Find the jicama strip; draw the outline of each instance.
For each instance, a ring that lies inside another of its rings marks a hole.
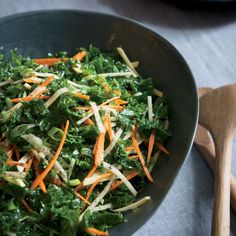
[[[6,85],[10,84],[14,81],[12,79],[8,79],[0,83],[0,87],[2,87]]]
[[[9,171],[5,171],[4,173],[3,171],[3,176],[7,176],[11,177],[24,179],[26,177],[27,173],[23,172]]]
[[[24,164],[27,163],[30,158],[32,158],[29,153],[25,155],[19,160],[19,164],[20,163]],[[24,171],[24,167],[20,166],[17,166],[17,170],[20,172],[23,172]]]
[[[61,151],[66,139],[69,126],[69,120],[67,120],[63,135],[60,143],[56,152],[54,156],[47,167],[44,170],[40,175],[36,178],[31,187],[31,189],[35,189],[39,184],[47,175],[53,167],[57,160],[61,152]]]
[[[132,137],[132,131],[128,132],[124,137],[123,140],[127,140],[130,139],[131,135]]]
[[[129,77],[134,74],[133,73],[133,72],[116,72],[112,73],[106,73],[98,74],[98,76],[102,76],[106,77],[110,76],[108,77]]]
[[[137,194],[137,192],[132,185],[120,171],[112,165],[106,162],[103,162],[103,164],[104,168],[108,170],[109,171],[110,171],[123,181],[124,183],[133,195],[136,196]]]
[[[91,111],[87,114],[89,115],[87,115],[83,118],[82,118],[78,121],[76,123],[77,125],[81,125],[83,123],[95,113]]]
[[[101,120],[101,119],[98,108],[95,102],[90,102],[92,108],[94,113],[96,122],[99,130],[101,132],[99,133],[104,133],[105,131],[103,124]]]
[[[148,115],[149,121],[153,121],[153,116],[154,116],[153,112],[152,97],[153,96],[147,96],[148,110]]]
[[[113,208],[112,207],[112,204],[110,203],[107,204],[98,206],[93,208],[92,212],[103,211],[109,209]]]
[[[26,83],[25,82],[24,87],[29,90],[33,87],[30,85],[31,84]]]
[[[3,179],[8,182],[19,186],[23,188],[24,187],[26,186],[23,180],[19,178],[16,178],[11,176],[5,175],[7,176],[3,176]]]
[[[68,170],[68,179],[70,179],[74,166],[76,162],[74,158],[71,158],[70,164]]]
[[[123,129],[120,128],[116,133],[114,136],[112,141],[109,145],[105,150],[104,153],[104,157],[110,153],[115,146],[119,139],[122,134],[123,130]]]
[[[54,74],[50,73],[46,73],[34,72],[35,75],[39,77],[51,77],[52,76],[56,79],[58,79],[58,76]]]
[[[151,200],[150,196],[147,196],[143,198],[138,201],[135,202],[131,204],[124,207],[112,210],[112,211],[117,212],[122,212],[130,210],[132,210],[136,209],[140,206]]]
[[[121,47],[118,47],[117,50],[119,54],[127,66],[133,71],[136,76],[139,76],[138,72],[136,71],[128,57],[124,51]]]
[[[59,90],[52,95],[50,99],[46,102],[45,102],[44,106],[48,108],[50,106],[58,99],[58,97],[65,93],[69,92],[69,89],[64,87],[64,88],[59,89]]]
[[[112,176],[110,180],[103,190],[102,191],[91,204],[87,209],[87,210],[85,211],[90,210],[92,211],[100,202],[106,195],[109,191],[111,187],[113,182],[114,182],[115,176]]]
[[[159,97],[163,97],[163,93],[159,90],[155,89],[153,90],[154,94],[155,95]]]
[[[85,178],[83,182],[83,186],[87,186],[91,185],[98,180],[101,176],[101,174],[95,173],[90,177]],[[101,182],[104,181],[106,181],[110,179],[111,178],[105,178],[101,180]]]

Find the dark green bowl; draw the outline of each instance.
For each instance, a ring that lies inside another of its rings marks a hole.
[[[8,53],[10,49],[17,47],[20,53],[34,57],[45,57],[48,52],[55,52],[63,50],[73,52],[75,48],[82,46],[86,47],[91,44],[100,48],[106,51],[118,46],[122,46],[125,50],[132,60],[136,60],[140,61],[140,67],[139,72],[143,75],[152,77],[157,88],[163,91],[167,97],[170,107],[170,123],[173,134],[172,138],[167,142],[167,147],[171,154],[169,157],[161,155],[153,174],[154,179],[156,180],[153,184],[149,184],[146,188],[139,196],[150,195],[152,200],[135,212],[129,212],[126,216],[129,222],[119,225],[111,230],[111,235],[130,235],[145,223],[158,207],[164,198],[174,181],[190,150],[192,144],[198,116],[198,101],[197,92],[193,77],[186,63],[183,58],[174,47],[159,35],[144,27],[130,20],[108,15],[97,13],[68,10],[51,10],[26,13],[11,16],[0,19],[0,53]]]

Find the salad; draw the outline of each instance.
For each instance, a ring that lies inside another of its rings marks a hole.
[[[155,89],[151,78],[142,78],[137,71],[139,61],[131,62],[122,48],[116,48],[113,52],[107,53],[101,52],[98,48],[91,46],[87,49],[80,47],[72,58],[65,52],[49,54],[47,58],[32,59],[19,55],[16,49],[11,51],[10,55],[6,58],[0,54],[0,210],[0,235],[7,235],[108,235],[108,229],[125,221],[124,211],[133,210],[150,200],[149,196],[137,200],[138,192],[142,190],[146,183],[154,181],[151,172],[161,152],[169,153],[164,146],[164,142],[171,136],[168,126],[168,106],[166,100],[161,91]]]

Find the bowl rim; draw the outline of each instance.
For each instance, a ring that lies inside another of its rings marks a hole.
[[[180,162],[179,166],[175,170],[175,172],[166,187],[166,191],[161,195],[160,200],[158,205],[153,207],[146,217],[146,221],[140,223],[133,226],[129,233],[134,233],[144,225],[153,215],[158,209],[163,202],[163,201],[177,177],[181,170],[189,155],[193,145],[195,135],[197,128],[199,113],[199,102],[197,89],[196,82],[188,64],[182,55],[176,47],[166,39],[158,33],[151,29],[147,26],[133,19],[123,16],[110,14],[102,12],[94,11],[83,10],[69,9],[47,9],[45,10],[37,10],[22,12],[0,17],[0,26],[5,23],[15,20],[18,18],[28,17],[32,15],[39,14],[67,13],[92,15],[99,17],[108,17],[116,20],[125,22],[141,29],[151,34],[164,45],[174,54],[175,54],[183,65],[185,71],[188,77],[191,78],[191,84],[193,93],[193,97],[195,104],[194,114],[193,116],[194,118],[191,131],[192,135],[188,140],[187,149],[183,158]],[[111,230],[116,227],[114,227],[109,230]]]

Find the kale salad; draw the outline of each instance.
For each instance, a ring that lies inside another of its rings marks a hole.
[[[151,172],[161,152],[169,153],[164,146],[164,142],[171,136],[168,126],[168,105],[161,91],[154,89],[152,78],[142,78],[137,69],[139,62],[131,62],[122,48],[115,48],[113,52],[105,53],[95,47],[91,46],[87,49],[79,48],[72,57],[65,52],[49,54],[47,58],[31,59],[18,54],[16,49],[11,51],[10,56],[6,57],[0,55],[0,210],[0,235],[18,236],[35,235],[108,235],[108,229],[116,225],[126,221],[124,212],[134,210],[149,201],[150,197],[138,198],[138,193],[144,188],[147,183],[154,181]]]

